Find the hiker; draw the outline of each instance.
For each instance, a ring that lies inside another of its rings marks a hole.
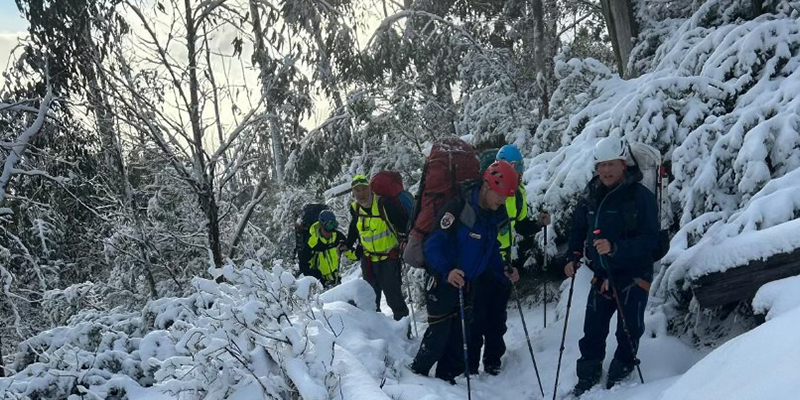
[[[338,226],[338,222],[333,212],[329,210],[323,210],[319,215],[317,222],[311,225],[309,232],[309,237],[307,243],[311,257],[309,265],[309,270],[312,276],[314,276],[327,288],[337,285],[341,282],[339,273],[340,255],[343,254],[352,259],[356,259],[355,254],[347,249],[345,245],[345,235],[341,232],[337,230]]]
[[[511,289],[509,281],[503,276],[498,276],[488,271],[478,277],[474,292],[474,317],[470,340],[470,372],[477,375],[481,354],[481,347],[483,347],[483,361],[484,371],[492,375],[498,375],[501,365],[501,358],[507,349],[503,337],[507,330],[507,304],[509,300]],[[500,250],[505,266],[515,274],[523,267],[526,257],[522,256],[512,258],[513,235],[517,234],[529,240],[521,241],[527,246],[518,246],[518,254],[523,254],[532,247],[533,236],[549,222],[549,215],[545,213],[540,214],[538,223],[528,218],[528,210],[524,188],[521,184],[524,162],[520,152],[514,145],[505,145],[496,153],[495,160],[508,162],[514,167],[518,188],[514,196],[508,197],[505,203],[506,216],[501,224],[497,238],[500,244]]]
[[[365,175],[357,175],[352,178],[351,185],[355,200],[350,206],[351,221],[349,227],[346,244],[347,248],[352,248],[358,240],[359,244],[355,253],[361,260],[362,277],[372,286],[376,296],[376,311],[380,312],[381,291],[386,296],[386,300],[393,313],[394,320],[399,320],[408,315],[409,311],[403,296],[400,258],[401,246],[406,240],[405,228],[408,224],[408,216],[397,204],[387,201],[373,193]]]
[[[518,186],[518,179],[513,167],[504,160],[493,164],[484,172],[482,181],[464,185],[460,194],[446,203],[439,214],[437,226],[428,236],[424,244],[424,255],[429,267],[427,294],[428,327],[423,337],[421,345],[411,367],[414,373],[427,376],[433,364],[438,362],[435,374],[438,378],[454,383],[454,378],[465,370],[463,351],[462,323],[468,323],[473,281],[485,271],[489,271],[499,280],[518,281],[516,270],[505,272],[497,238],[499,225],[506,219],[504,205],[507,198],[513,196]],[[466,321],[460,321],[459,287],[463,289],[466,297]]]
[[[581,356],[576,367],[579,381],[572,392],[578,397],[600,381],[610,320],[620,306],[624,319],[617,316],[616,332],[617,348],[609,368],[606,387],[610,388],[630,374],[638,362],[636,356],[639,340],[644,331],[643,317],[653,274],[653,251],[657,246],[659,224],[655,199],[652,193],[641,184],[642,175],[638,168],[629,168],[626,162],[628,154],[624,141],[615,137],[607,137],[597,143],[594,150],[596,176],[591,180],[574,210],[568,250],[574,258],[565,265],[564,272],[569,277],[574,275],[585,250],[589,268],[594,272],[584,322],[584,336],[579,342]],[[631,337],[624,332],[623,320]]]

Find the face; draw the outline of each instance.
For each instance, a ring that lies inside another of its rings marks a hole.
[[[320,233],[321,233],[323,237],[328,238],[332,235],[331,231],[327,230],[324,226],[321,226],[320,229]]]
[[[490,210],[495,211],[505,204],[506,200],[506,197],[502,195],[497,193],[489,188],[488,184],[484,183],[481,190],[481,194],[482,202],[481,206]]]
[[[602,184],[607,187],[614,187],[621,183],[624,179],[626,168],[625,162],[622,160],[613,160],[597,163],[595,166],[599,178]]]
[[[359,185],[352,189],[355,200],[363,207],[367,207],[370,205],[371,197],[371,191],[368,185]]]

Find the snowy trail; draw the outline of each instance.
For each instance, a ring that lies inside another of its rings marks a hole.
[[[610,390],[604,390],[604,381],[582,397],[582,400],[638,399],[655,400],[705,354],[666,334],[666,318],[661,313],[647,314],[646,319],[647,330],[641,342],[640,355],[645,384],[640,384],[635,374],[620,385]],[[377,326],[368,327],[367,321],[361,317],[361,329],[379,338],[377,353],[385,352],[396,362],[386,371],[382,389],[390,398],[401,400],[446,400],[467,398],[465,377],[459,377],[455,386],[432,377],[423,377],[412,373],[408,367],[419,346],[420,339],[405,340],[404,325],[390,320],[391,312],[383,300],[382,314],[375,314]],[[513,299],[509,303],[508,331],[505,336],[508,349],[503,359],[503,369],[497,377],[482,372],[471,378],[473,399],[541,399],[518,310]],[[559,304],[548,304],[548,327],[543,329],[542,305],[523,302],[523,309],[546,397],[551,400],[566,305],[566,296],[569,280],[561,288],[562,298]],[[578,341],[582,335],[584,312],[589,285],[590,272],[582,268],[577,276],[573,301],[559,380],[558,399],[565,398],[577,381],[575,374],[575,361],[579,358]],[[613,326],[607,342],[607,355],[604,367],[606,371],[616,345]],[[425,310],[416,309],[416,314],[420,336],[425,331]],[[383,368],[377,364],[365,368],[375,376]],[[350,349],[363,362],[367,359],[360,348]],[[389,324],[394,335],[387,335],[385,324]],[[365,343],[362,337],[359,346]],[[361,398],[344,396],[349,399]]]

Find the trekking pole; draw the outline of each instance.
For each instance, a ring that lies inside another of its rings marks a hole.
[[[543,308],[543,327],[546,328],[547,324],[547,290],[546,275],[542,277]],[[546,272],[548,264],[547,246],[548,244],[548,233],[547,224],[544,227],[544,234],[543,257],[543,272],[547,273]]]
[[[556,400],[557,391],[561,364],[563,353],[565,349],[565,342],[567,331],[567,327],[570,313],[573,294],[575,279],[575,273],[572,274],[571,280],[568,300],[561,342],[559,350],[559,354],[556,373],[555,378],[555,382],[553,396],[553,400]]]
[[[468,346],[467,342],[466,329],[465,307],[464,302],[463,288],[459,286],[459,300],[461,320],[462,334],[463,349],[465,368],[465,374],[467,382],[468,396],[468,400],[471,400],[471,389],[469,369]]]
[[[520,316],[528,347],[532,360],[537,380],[542,396],[544,397],[543,387],[542,386],[539,372],[532,346],[530,340],[526,322],[524,316],[521,305],[521,303],[515,284],[512,283],[512,289],[515,300]],[[514,243],[514,236],[515,235],[511,234],[511,246],[513,249]],[[505,269],[507,273],[511,268],[509,265],[506,265]],[[507,222],[510,227],[510,222],[507,217]],[[511,257],[512,252],[509,252],[509,257]]]
[[[412,293],[411,288],[411,278],[409,275],[406,286],[408,295],[412,322],[414,329],[415,337],[419,337],[416,321],[414,309]],[[403,259],[401,256],[401,266],[406,266]]]
[[[600,255],[600,260],[604,268],[608,273],[608,280],[611,287],[613,296],[616,304],[618,315],[622,323],[624,333],[627,338],[634,360],[634,364],[637,370],[638,375],[642,384],[644,383],[643,376],[640,367],[640,361],[636,355],[637,350],[634,346],[633,340],[628,327],[619,298],[616,286],[611,273],[606,264],[604,255]],[[602,230],[596,228],[593,232],[596,237],[600,235]]]
[[[5,367],[2,354],[2,335],[0,335],[0,377],[5,377]]]
[[[523,313],[520,301],[516,287],[513,283],[512,285],[512,289],[519,312],[523,327],[527,344],[532,360],[537,380],[542,396],[544,397],[543,389],[537,364],[532,346],[530,339],[525,319]]]

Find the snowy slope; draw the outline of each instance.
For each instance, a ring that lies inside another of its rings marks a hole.
[[[729,400],[784,399],[796,399],[800,397],[800,348],[797,340],[800,327],[800,306],[774,318],[761,326],[726,343],[699,362],[686,373],[659,398],[663,400],[688,400],[718,398]]]

